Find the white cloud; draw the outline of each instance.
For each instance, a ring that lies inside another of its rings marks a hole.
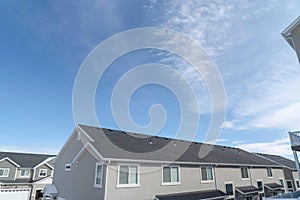
[[[279,139],[271,142],[262,142],[243,144],[239,144],[235,146],[238,148],[240,148],[246,150],[250,152],[261,153],[273,154],[280,155],[285,157],[292,158],[292,153],[290,145],[290,142],[288,137],[284,137],[286,138]]]

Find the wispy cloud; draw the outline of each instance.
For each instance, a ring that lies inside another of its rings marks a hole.
[[[246,0],[242,1],[225,1],[213,0],[208,3],[204,1],[175,1],[159,4],[154,0],[149,8],[152,10],[163,11],[161,15],[158,15],[156,20],[158,25],[168,27],[180,31],[199,42],[217,62],[222,73],[225,83],[227,95],[227,111],[231,113],[230,120],[223,123],[223,128],[227,129],[242,130],[250,130],[254,128],[277,128],[286,130],[293,129],[300,129],[298,123],[300,119],[299,111],[300,107],[300,95],[299,91],[300,87],[299,81],[300,77],[300,72],[296,57],[292,58],[289,51],[284,49],[284,40],[280,35],[283,28],[280,22],[284,21],[285,26],[288,22],[281,18],[272,26],[266,31],[265,26],[268,23],[273,23],[275,12],[287,13],[297,16],[297,9],[281,3],[277,0],[266,3]],[[187,79],[193,80],[192,82],[198,93],[202,101],[200,107],[208,113],[210,105],[210,98],[207,91],[201,82],[201,78],[195,77],[195,73],[186,66],[178,61],[176,63]],[[224,57],[225,54],[230,56],[232,60],[228,65],[229,60]],[[259,24],[262,20],[266,24]]]
[[[272,154],[277,154],[286,157],[292,158],[292,153],[290,149],[290,142],[288,137],[284,137],[286,138],[279,139],[271,142],[260,142],[256,143],[240,144],[236,145],[237,149],[238,148],[244,149],[251,152],[263,153]]]

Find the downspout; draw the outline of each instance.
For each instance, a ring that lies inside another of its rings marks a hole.
[[[108,160],[106,168],[105,181],[105,185],[104,196],[104,200],[108,199],[107,198],[107,184],[108,180],[107,182],[108,178],[109,165],[111,161],[112,160]]]
[[[217,181],[216,174],[216,170],[217,164],[214,168],[213,173],[214,173],[214,177],[215,187],[217,191],[218,189],[217,183],[216,179]]]

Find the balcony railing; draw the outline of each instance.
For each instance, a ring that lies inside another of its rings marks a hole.
[[[300,131],[296,131],[294,132],[289,132],[290,142],[291,140],[291,144],[292,148],[294,146],[300,146]]]

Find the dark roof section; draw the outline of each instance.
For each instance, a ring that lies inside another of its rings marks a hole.
[[[281,165],[291,169],[293,170],[297,170],[296,168],[295,161],[289,159],[276,155],[265,154],[259,153],[255,153],[258,155],[264,157],[277,163]]]
[[[223,197],[223,198],[229,196],[227,195],[221,191],[217,190],[209,190],[205,191],[193,192],[179,193],[164,195],[158,195],[156,196],[156,200],[196,200],[213,199],[219,199]]]
[[[242,187],[237,187],[235,188],[236,190],[237,191],[243,195],[251,194],[261,192],[262,190],[257,188],[253,186],[244,186]]]
[[[241,165],[254,166],[259,166],[266,167],[264,166],[281,167],[279,164],[238,148],[192,142],[154,136],[145,135],[107,129],[82,125],[78,126],[85,131],[95,142],[90,142],[104,158],[111,159],[119,159],[142,160],[170,162],[175,161],[185,163],[191,163],[223,165],[230,165],[237,166]],[[210,152],[205,157],[198,153],[206,151]]]
[[[265,187],[271,190],[276,190],[283,189],[283,186],[280,185],[276,183],[267,183],[269,184],[264,184]]]
[[[22,153],[6,152],[0,152],[0,160],[7,157],[13,161],[21,167],[26,168],[32,168],[45,160],[50,157],[55,157],[55,155],[37,154]]]

